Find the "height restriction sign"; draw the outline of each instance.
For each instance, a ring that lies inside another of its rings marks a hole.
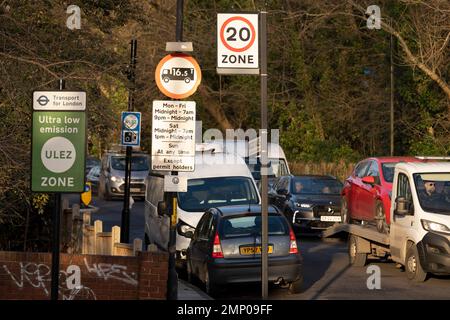
[[[194,94],[201,81],[201,70],[195,59],[191,56],[181,53],[174,53],[166,56],[161,60],[157,66],[155,73],[155,81],[160,91],[167,96],[174,99],[181,99],[186,98]]]
[[[236,73],[243,74],[259,74],[259,58],[258,13],[241,14],[239,13],[219,13],[217,16],[217,73],[222,74]]]

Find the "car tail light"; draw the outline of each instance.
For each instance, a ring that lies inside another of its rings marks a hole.
[[[212,258],[223,258],[223,252],[222,252],[220,240],[218,232],[216,232],[213,244],[213,247]]]
[[[290,229],[290,249],[289,253],[292,254],[297,254],[298,252],[297,244],[295,235],[292,229]]]

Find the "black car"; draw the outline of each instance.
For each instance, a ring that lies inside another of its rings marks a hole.
[[[192,239],[187,250],[187,270],[189,282],[196,279],[204,283],[208,294],[214,295],[222,286],[237,283],[261,282],[261,205],[240,205],[238,206],[226,206],[218,208],[213,208],[206,211],[199,222],[194,233],[190,231],[183,235]],[[274,207],[269,207],[268,214],[268,233],[269,268],[268,280],[273,283],[281,285],[288,286],[291,293],[299,293],[303,282],[302,269],[302,258],[297,246],[296,238],[288,222],[282,214]]]
[[[280,177],[277,179],[269,192],[269,202],[277,207],[286,217],[296,229],[302,228],[311,229],[325,229],[337,223],[342,221],[340,209],[341,205],[340,200],[340,194],[343,186],[341,182],[332,176],[322,175],[307,175],[295,176],[292,175]]]

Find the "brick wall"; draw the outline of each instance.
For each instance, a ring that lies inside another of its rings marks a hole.
[[[165,299],[168,270],[168,257],[166,253],[139,252],[138,256],[133,257],[91,255],[80,255],[60,254],[59,299],[74,300],[83,299],[96,300],[151,299]],[[0,300],[9,299],[49,299],[51,290],[51,253],[40,253],[8,252],[0,251]]]

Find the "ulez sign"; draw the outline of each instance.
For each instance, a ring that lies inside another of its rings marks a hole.
[[[85,185],[85,159],[86,137],[86,119],[85,112],[75,111],[65,111],[63,106],[62,111],[33,111],[33,118],[32,141],[32,167],[31,190],[34,192],[83,192]],[[75,110],[79,110],[80,106],[77,102]],[[33,107],[39,102],[34,100]],[[54,96],[61,92],[56,91]],[[85,110],[85,100],[83,104]],[[41,102],[45,99],[41,98]]]

